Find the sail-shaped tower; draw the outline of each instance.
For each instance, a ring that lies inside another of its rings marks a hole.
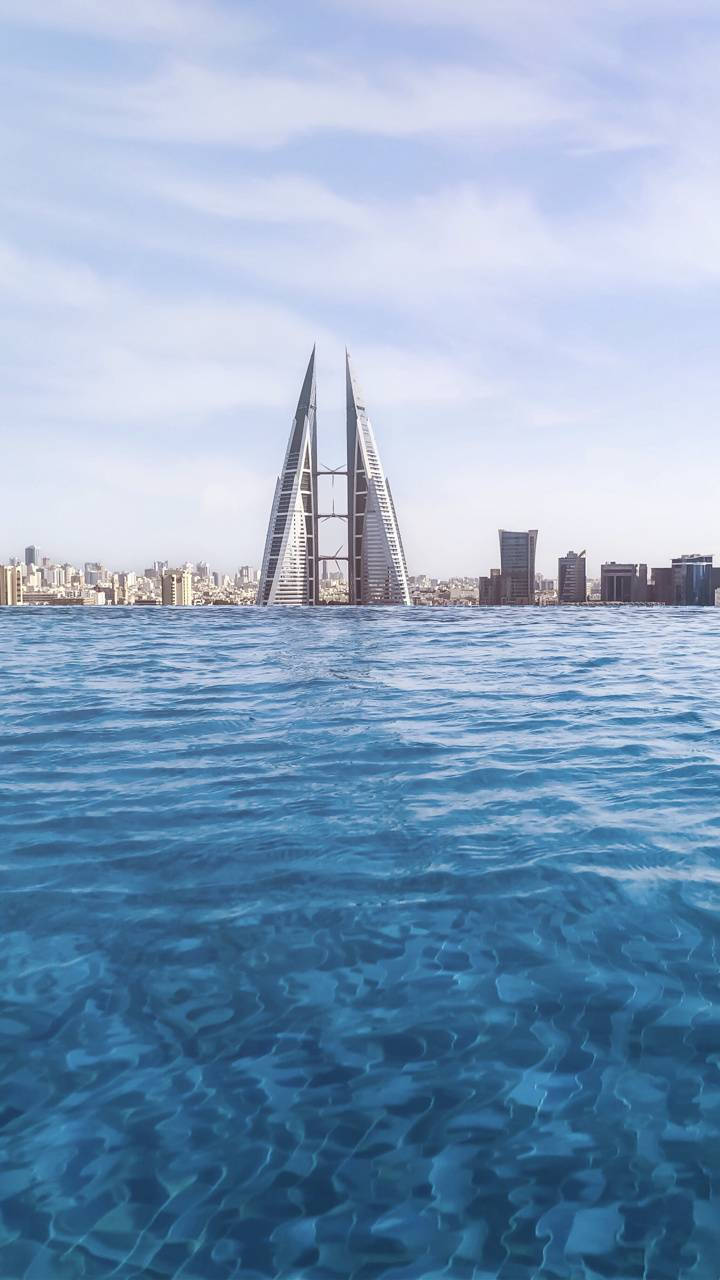
[[[373,430],[367,414],[363,395],[353,372],[349,355],[346,351],[348,512],[349,603],[357,605],[411,605],[405,556],[390,487],[382,467]]]
[[[318,599],[317,482],[315,348],[313,350],[305,376],[293,422],[282,472],[277,481],[267,534],[257,598],[257,605],[317,605]]]

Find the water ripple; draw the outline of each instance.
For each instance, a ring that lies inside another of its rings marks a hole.
[[[720,1272],[720,811],[720,612],[704,610],[181,611],[0,609],[5,680],[1,728],[3,924],[0,1088],[0,1274],[8,1280],[252,1280],[259,1277],[521,1280],[714,1280]]]

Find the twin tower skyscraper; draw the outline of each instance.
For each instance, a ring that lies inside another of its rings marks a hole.
[[[411,605],[405,556],[389,483],[383,471],[372,426],[368,418],[363,397],[346,352],[347,470],[330,473],[347,475],[348,569],[349,603],[355,605]],[[299,398],[281,474],[277,481],[268,528],[257,599],[259,605],[319,605],[319,568],[320,556],[318,545],[318,468],[317,461],[315,352],[313,348]]]

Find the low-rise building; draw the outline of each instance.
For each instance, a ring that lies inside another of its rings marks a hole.
[[[651,578],[648,591],[648,598],[651,603],[662,605],[673,605],[673,572],[671,567],[652,567],[651,572]]]
[[[647,603],[647,564],[608,562],[601,566],[601,598],[604,603]]]

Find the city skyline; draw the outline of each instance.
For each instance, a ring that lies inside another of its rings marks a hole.
[[[238,556],[227,564],[207,561],[204,557],[192,556],[185,558],[141,556],[138,561],[132,562],[112,556],[90,561],[84,556],[49,555],[37,544],[29,544],[24,548],[13,548],[0,557],[0,564],[40,570],[45,566],[78,570],[91,566],[113,574],[134,573],[140,575],[148,572],[147,561],[171,571],[189,570],[196,575],[201,569],[208,574],[230,579],[254,572],[258,584],[262,573],[262,557],[256,563],[249,557]],[[502,569],[502,550],[497,547],[498,536],[509,533],[514,537],[535,535],[532,553],[535,579],[548,579],[558,584],[562,576],[562,564],[569,559],[583,559],[586,582],[600,582],[603,568],[611,566],[644,566],[649,573],[656,570],[672,575],[672,564],[683,562],[720,560],[711,552],[685,551],[676,554],[677,550],[662,564],[655,565],[648,557],[635,556],[632,561],[605,556],[592,565],[585,551],[578,553],[571,551],[557,557],[554,563],[541,555],[538,564],[534,564],[535,552],[543,530],[510,531],[501,528],[494,531],[495,552],[490,555],[488,565],[481,566],[473,573],[464,573],[458,570],[442,575],[429,573],[422,567],[407,573],[410,582],[426,579],[439,582],[476,581],[490,571],[500,573]],[[320,579],[340,576],[347,580],[347,568],[343,556],[321,555],[319,559],[333,565],[332,573],[320,571]],[[31,548],[41,559],[34,561],[26,555]]]
[[[499,565],[486,574],[435,579],[424,573],[407,576],[407,595],[399,599],[387,591],[352,601],[353,588],[336,557],[319,556],[322,566],[312,604],[324,605],[371,604],[380,605],[481,606],[589,605],[720,606],[720,566],[714,567],[712,554],[693,553],[674,557],[670,565],[648,567],[645,562],[602,562],[599,577],[587,577],[585,552],[569,552],[558,560],[556,579],[547,576],[534,565],[538,530],[514,531],[499,529]],[[0,605],[220,605],[309,604],[310,567],[306,561],[304,578],[292,553],[290,576],[284,575],[283,592],[273,597],[274,575],[245,564],[232,576],[215,570],[205,561],[175,565],[160,559],[141,570],[120,570],[92,561],[77,567],[68,562],[56,564],[42,554],[36,544],[27,545],[22,562],[17,556],[7,564],[0,562]],[[304,435],[314,397],[311,359],[293,424],[286,461],[294,452],[293,445],[299,420]],[[312,514],[303,508],[312,480],[311,467],[305,464],[298,471],[304,487],[301,519],[313,525]],[[297,468],[292,466],[284,500],[294,524],[293,497]],[[268,547],[274,543],[281,475],[273,505],[268,534]],[[279,538],[280,549],[286,543],[284,531]],[[376,533],[370,541],[377,550]],[[354,409],[357,386],[352,395]]]
[[[80,9],[68,0],[0,0],[6,39],[5,115],[16,123],[6,141],[0,288],[5,372],[0,390],[6,469],[13,477],[0,514],[0,544],[10,549],[18,530],[27,529],[55,554],[140,562],[157,547],[177,563],[200,556],[231,569],[238,560],[261,561],[268,506],[300,367],[316,339],[326,466],[344,460],[342,352],[349,342],[382,430],[383,464],[392,478],[409,571],[476,573],[494,557],[496,528],[540,528],[546,570],[571,546],[586,547],[590,563],[636,556],[664,565],[681,549],[720,550],[714,482],[720,376],[708,337],[717,327],[714,142],[720,107],[714,72],[720,17],[708,0],[680,7],[649,0],[630,6],[518,0],[483,7],[466,0],[307,1],[301,14],[285,0],[254,4],[165,2],[148,10],[87,0]]]

